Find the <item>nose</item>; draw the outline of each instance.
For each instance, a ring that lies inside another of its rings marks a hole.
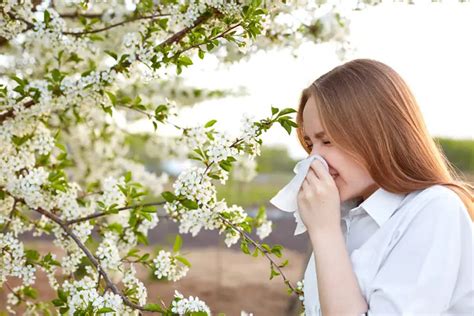
[[[329,160],[327,158],[323,150],[318,150],[315,145],[312,149],[310,155],[312,155],[316,154],[322,157],[326,162],[328,164],[330,173],[336,173],[334,169],[332,167]]]

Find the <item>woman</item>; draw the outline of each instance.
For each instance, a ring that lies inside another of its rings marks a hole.
[[[409,88],[397,72],[383,63],[368,59],[356,59],[337,67],[323,75],[303,91],[297,114],[298,138],[308,154],[317,154],[323,157],[329,165],[329,172],[318,159],[312,163],[297,197],[299,211],[314,249],[305,272],[304,285],[306,315],[405,315],[474,314],[473,247],[473,186],[461,181],[428,132],[416,101]]]

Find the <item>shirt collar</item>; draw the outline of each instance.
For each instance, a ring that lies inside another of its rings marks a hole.
[[[406,195],[407,194],[400,194],[388,192],[382,188],[379,188],[369,196],[363,203],[360,198],[351,199],[345,202],[341,205],[342,215],[344,217],[351,213],[353,213],[357,210],[362,209],[367,212],[370,217],[381,227],[399,207]]]

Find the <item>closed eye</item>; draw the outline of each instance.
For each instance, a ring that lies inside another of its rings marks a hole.
[[[307,148],[311,148],[314,146],[311,144],[307,143],[305,144],[309,147]],[[327,145],[331,143],[330,141],[327,141],[323,142],[323,144]]]

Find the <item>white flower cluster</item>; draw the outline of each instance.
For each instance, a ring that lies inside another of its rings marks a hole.
[[[122,281],[127,290],[132,290],[133,294],[133,296],[138,302],[142,306],[146,304],[147,296],[147,290],[143,283],[138,279],[136,277],[136,271],[133,265],[134,264],[131,264],[129,269],[126,270],[123,278]]]
[[[211,313],[209,307],[202,301],[197,297],[190,296],[189,298],[185,298],[181,293],[176,290],[175,289],[175,293],[171,311],[181,316],[187,315],[188,313],[197,312],[204,312],[208,315],[212,314]]]
[[[230,208],[226,205],[221,205],[223,206],[218,207],[218,212],[223,213],[229,223],[237,226],[245,221],[247,215],[243,208],[234,204]],[[226,236],[225,241],[227,247],[231,247],[233,244],[237,243],[240,238],[240,233],[233,228],[231,230],[226,232]],[[222,224],[220,228],[219,235],[225,230],[226,226]]]
[[[51,152],[55,145],[55,141],[51,134],[50,130],[46,128],[43,124],[38,124],[32,139],[28,141],[29,150],[34,151],[41,155],[45,155]]]
[[[179,234],[191,233],[194,238],[200,231],[203,228],[207,230],[211,230],[218,227],[218,223],[215,219],[215,213],[208,205],[204,205],[197,209],[193,209],[187,210],[183,212],[180,219],[179,230]]]
[[[300,280],[302,281],[298,281],[296,285],[296,289],[302,292],[304,292],[304,280]],[[304,299],[304,295],[300,295],[299,298],[300,301],[303,301]]]
[[[177,201],[170,203],[166,203],[164,207],[166,211],[174,221],[179,221],[179,233],[191,233],[194,237],[198,234],[202,228],[209,230],[220,228],[223,225],[217,216],[220,210],[229,209],[224,201],[216,202],[216,189],[208,175],[204,173],[205,168],[192,167],[179,175],[173,186],[175,189],[174,193],[178,196],[183,196],[192,201],[198,201],[198,209],[188,209]]]
[[[185,276],[189,270],[188,266],[182,264],[178,264],[179,261],[169,252],[162,250],[160,250],[156,258],[154,258],[153,263],[155,271],[154,272],[158,279],[165,278],[174,282],[178,281]]]
[[[19,240],[14,237],[12,233],[5,233],[7,234],[0,233],[0,285],[1,287],[8,277],[17,277],[23,279],[23,285],[30,285],[34,284],[36,278],[35,274],[36,270],[34,266],[26,264],[26,260],[23,245]]]
[[[6,196],[3,200],[0,200],[0,225],[5,224],[9,221],[10,221],[9,215],[11,211],[14,204],[14,199],[11,197]]]
[[[239,154],[238,150],[236,148],[232,147],[233,141],[227,133],[223,132],[215,132],[213,136],[214,139],[207,148],[206,154],[209,158],[210,162],[218,164],[221,161],[226,160],[230,156],[234,157]]]
[[[117,179],[112,177],[108,177],[104,179],[102,183],[102,187],[103,193],[100,199],[101,202],[104,203],[106,207],[108,207],[115,204],[118,207],[126,205],[126,197],[120,189],[119,186],[125,186],[125,180],[123,176]]]
[[[244,143],[251,149],[251,153],[249,157],[253,159],[261,154],[261,146],[258,141],[259,139],[257,134],[258,128],[254,122],[254,118],[252,115],[245,113],[241,120],[240,138],[242,138]]]
[[[183,134],[183,137],[179,140],[178,145],[182,144],[183,145],[188,148],[193,149],[202,147],[208,140],[208,138],[206,134],[206,129],[202,126],[197,126],[195,127],[187,128]]]
[[[46,183],[48,178],[49,174],[42,166],[37,168],[31,168],[28,172],[24,172],[17,177],[10,178],[6,186],[7,190],[13,195],[24,200],[27,205],[32,208],[35,209],[41,206],[44,206],[44,201],[45,197],[41,188],[42,185]]]
[[[104,85],[111,84],[115,80],[117,76],[117,72],[113,69],[106,69],[101,71],[91,71],[88,75],[79,77],[75,76],[66,76],[61,82],[61,90],[66,96],[66,100],[85,99],[94,95],[93,94],[98,92],[102,89]],[[98,98],[96,101],[102,101],[101,97],[99,94],[95,97]]]
[[[175,195],[179,196],[183,196],[190,200],[195,201],[202,205],[207,205],[216,201],[216,189],[211,180],[205,172],[205,168],[199,167],[193,167],[187,170],[186,170],[179,175],[177,179],[173,185]]]
[[[46,46],[53,50],[64,50],[72,53],[89,49],[94,49],[94,46],[90,45],[90,41],[84,38],[72,37],[74,36],[63,34],[67,31],[76,31],[80,29],[68,29],[65,20],[61,18],[58,12],[52,8],[48,8],[49,20],[47,24],[44,18],[44,10],[40,10],[36,13],[32,22],[34,25],[33,29],[26,34],[30,38],[26,41],[28,46],[33,47],[34,44]]]
[[[103,268],[110,270],[115,270],[119,268],[121,259],[120,256],[119,251],[117,247],[118,239],[117,235],[110,231],[106,231],[104,235],[103,239],[96,251],[96,256],[100,263]]]
[[[16,15],[22,18],[27,20],[31,19],[33,6],[31,0],[2,0],[1,4],[2,8],[2,12],[0,12],[0,36],[10,40],[14,38],[21,33],[27,28],[26,24],[18,20],[13,20],[7,15],[14,9]]]
[[[97,280],[87,275],[81,279],[71,282],[67,280],[63,283],[63,288],[65,292],[68,292],[68,308],[69,306],[68,314],[72,316],[77,312],[86,310],[90,305],[93,309],[94,314],[95,313],[102,308],[107,307],[113,309],[115,313],[107,313],[103,315],[121,315],[124,308],[122,298],[118,295],[114,294],[111,292],[107,292],[103,295],[100,294],[97,289]]]

